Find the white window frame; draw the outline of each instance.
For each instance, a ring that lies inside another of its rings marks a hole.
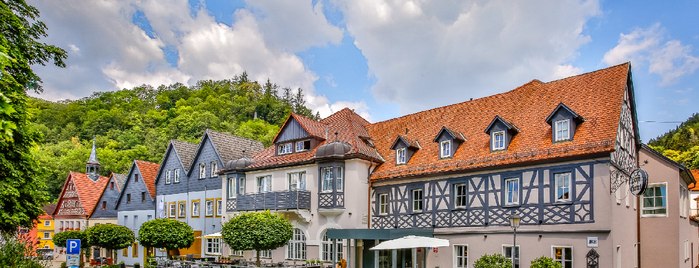
[[[238,193],[237,190],[237,177],[231,177],[229,178],[228,179],[228,198],[236,198]]]
[[[334,180],[334,167],[330,166],[331,167],[325,167],[321,168],[321,173],[322,179],[321,184],[321,192],[332,192],[334,188],[333,184]]]
[[[171,182],[171,175],[172,171],[171,170],[167,170],[166,173],[165,185],[166,184],[170,184]]]
[[[493,151],[500,150],[504,150],[505,148],[505,131],[498,131],[492,133],[492,149]],[[498,144],[497,136],[502,136],[501,144]]]
[[[454,251],[453,258],[453,267],[456,268],[468,268],[468,244],[454,244],[453,247],[453,253]],[[466,251],[466,252],[465,256],[459,256],[459,253],[464,251],[459,250],[458,247],[465,247]],[[459,259],[463,259],[463,266],[459,266],[458,263],[459,263]]]
[[[51,238],[50,233],[51,232],[43,232],[43,239],[49,239]]]
[[[294,228],[292,239],[290,239],[286,246],[285,255],[285,259],[296,260],[306,260],[306,250],[307,246],[306,241],[307,241],[305,231],[298,228]]]
[[[344,170],[343,166],[337,166],[336,169],[335,173],[335,177],[336,191],[339,192],[343,192],[343,174]]]
[[[297,172],[291,172],[287,173],[287,189],[290,190],[306,190],[306,171],[299,171]]]
[[[218,217],[222,216],[223,212],[223,204],[222,199],[218,198],[219,199],[215,199],[215,216]]]
[[[199,217],[200,215],[200,201],[198,200],[193,200],[192,203],[192,217]]]
[[[400,149],[396,149],[396,163],[397,165],[406,164],[406,149],[404,148],[398,148]]]
[[[467,195],[466,183],[457,183],[459,184],[454,184],[453,189],[454,187],[454,208],[466,208],[468,200],[466,197]],[[463,193],[459,195],[458,187],[463,187]],[[462,200],[462,204],[459,205],[459,200]]]
[[[509,178],[505,179],[505,204],[508,205],[519,205],[519,189],[520,187],[519,182],[519,178],[517,177],[512,177],[514,178]],[[515,184],[514,190],[510,188],[510,182],[514,182]],[[510,193],[512,193],[512,200],[510,200]]]
[[[337,239],[336,243],[337,251],[333,246],[332,240],[327,237],[327,228],[323,233],[321,237],[320,256],[322,261],[332,262],[333,260],[332,258],[333,254],[338,254],[334,257],[338,258],[335,260],[339,263],[343,257],[344,239]]]
[[[237,186],[238,194],[240,195],[244,195],[245,193],[245,184],[246,178],[244,177],[239,177],[239,182]]]
[[[440,157],[443,158],[447,158],[451,157],[451,152],[452,148],[451,143],[452,145],[451,140],[445,140],[441,142],[440,143]]]
[[[177,214],[176,216],[177,211],[176,202],[171,202],[169,205],[169,210],[170,214],[169,217],[172,218],[176,218]]]
[[[272,258],[272,250],[260,250],[260,258]],[[255,250],[253,250],[253,258],[256,258],[257,256],[257,251]]]
[[[521,249],[519,244],[518,243],[515,247],[513,254],[515,255],[515,263],[514,267],[519,268],[517,267],[521,267],[521,259],[520,261],[521,255]],[[503,256],[507,259],[508,259],[512,260],[512,256],[507,257],[506,250],[506,248],[511,248],[514,246],[511,244],[502,244],[502,256]]]
[[[175,169],[174,170],[174,183],[179,183],[180,181],[180,170],[181,169],[177,168]]]
[[[262,175],[264,176],[260,176],[256,177],[257,191],[259,193],[267,192],[271,192],[272,190],[272,175]]]
[[[417,213],[422,212],[424,207],[424,202],[423,189],[413,189],[412,191],[411,189],[411,194],[412,212]],[[419,196],[415,195],[419,192]]]
[[[680,192],[679,205],[679,214],[681,218],[687,218],[689,213],[688,209],[689,205],[689,192],[687,188],[682,185],[680,185],[680,189],[679,194]]]
[[[573,182],[572,179],[572,172],[568,171],[564,172],[556,173],[554,173],[554,192],[555,202],[570,202],[572,199],[572,191],[571,187]],[[558,175],[563,175],[567,174],[568,187],[559,185]],[[559,187],[562,189],[568,189],[568,197],[566,198],[559,198],[558,191],[559,191]]]
[[[209,255],[221,255],[220,248],[221,250],[221,244],[220,239],[206,239],[206,254]]]
[[[641,197],[641,217],[668,217],[669,213],[668,214],[669,208],[669,204],[667,201],[668,199],[667,182],[663,182],[659,183],[654,183],[650,184],[644,193]],[[651,208],[646,208],[645,199],[649,198],[646,194],[658,187],[665,187],[665,196],[653,196],[652,198],[664,197],[664,201],[665,207],[664,205],[665,213],[663,214],[646,214],[645,211],[656,210],[660,210],[664,208],[655,206]]]
[[[51,220],[45,220],[44,223],[44,227],[50,227],[51,226],[50,221]]]
[[[556,126],[555,135],[555,140],[556,142],[570,140],[570,119],[562,119],[564,120],[559,120],[555,122],[555,128]]]
[[[214,201],[215,200],[206,200],[205,203],[205,216],[208,217],[213,217],[215,212]],[[209,211],[209,206],[212,209],[210,210]]]
[[[230,256],[243,257],[244,255],[244,251],[242,250],[237,250],[230,248],[229,251],[230,249],[230,254],[229,254]]]
[[[293,147],[292,143],[284,143],[280,145],[278,150],[278,154],[281,155],[289,154],[293,152]]]
[[[305,142],[309,141],[307,140],[302,140],[304,141],[299,141],[295,142],[295,146],[296,152],[301,152],[309,150],[305,148]],[[300,148],[299,146],[300,144]]]
[[[213,177],[218,177],[217,170],[217,163],[216,161],[212,161],[210,164],[211,169],[210,176]]]
[[[386,215],[389,213],[388,198],[388,194],[386,193],[382,194],[379,194],[379,214],[382,215]]]
[[[205,179],[206,177],[206,164],[204,163],[200,163],[199,166],[199,179]]]
[[[551,258],[552,258],[554,262],[557,262],[561,263],[561,267],[565,268],[564,262],[570,262],[570,267],[572,268],[574,265],[574,250],[573,246],[563,245],[552,245],[551,248]],[[562,254],[561,259],[557,259],[556,254],[556,248],[561,248],[562,250]],[[565,250],[566,248],[570,248],[570,260],[566,260]]]

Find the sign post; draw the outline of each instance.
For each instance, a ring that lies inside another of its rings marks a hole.
[[[68,267],[73,268],[78,268],[80,264],[80,247],[81,241],[78,239],[68,239],[67,242],[66,249],[67,247],[67,252],[66,263]]]

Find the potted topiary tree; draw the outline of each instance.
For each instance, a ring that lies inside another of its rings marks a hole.
[[[260,250],[266,250],[275,249],[285,245],[293,237],[293,227],[286,218],[268,211],[262,212],[244,212],[239,214],[223,225],[222,230],[222,236],[224,241],[232,248],[240,250],[257,250],[257,255],[256,266],[260,267]]]
[[[171,250],[183,248],[188,248],[193,244],[195,239],[193,230],[190,226],[183,222],[165,218],[167,219],[157,219],[145,222],[139,229],[139,241],[144,247],[165,248],[169,255]]]
[[[562,267],[561,263],[557,262],[556,262],[551,258],[543,256],[537,258],[531,262],[531,264],[530,268],[562,268]]]
[[[118,261],[116,251],[131,246],[135,241],[135,235],[130,229],[124,226],[109,224],[105,224],[103,225],[96,225],[89,228],[85,231],[88,242],[93,246],[102,247],[106,249],[112,250],[114,262]]]
[[[511,260],[507,258],[500,254],[495,254],[491,255],[485,254],[478,259],[474,264],[474,268],[512,268]]]

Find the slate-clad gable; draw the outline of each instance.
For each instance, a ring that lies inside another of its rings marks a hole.
[[[112,173],[112,175],[117,186],[119,191],[121,191],[123,188],[126,181],[126,175],[122,174],[114,173]]]
[[[89,218],[117,218],[118,212],[116,209],[116,202],[118,199],[120,194],[117,180],[113,175],[105,187],[101,196],[95,207],[92,216]],[[102,208],[104,201],[106,205],[104,211]],[[114,187],[113,189],[109,186],[114,182]],[[124,178],[126,176],[122,175]]]
[[[286,142],[291,141],[309,138],[312,136],[299,124],[297,120],[292,117],[284,126],[284,127],[280,132],[277,138],[276,142],[277,144]]]
[[[196,154],[197,144],[190,143],[173,139],[171,142],[170,146],[174,148],[171,148],[176,151],[176,155],[178,156],[181,163],[183,167],[185,172],[188,171],[190,165]],[[170,148],[167,149],[170,150]]]
[[[218,169],[222,169],[224,163],[220,160],[211,140],[205,138],[200,146],[200,151],[195,160],[190,171],[189,178],[187,182],[190,192],[209,190],[221,189],[222,185],[221,176],[211,177],[211,162],[216,161]],[[199,179],[199,170],[200,164],[205,164],[205,179]]]
[[[192,162],[185,164],[181,159],[178,148],[173,146],[174,142],[167,149],[166,153],[156,180],[157,195],[167,195],[187,192],[187,187],[188,177],[184,167],[189,165]],[[174,183],[174,173],[176,169],[180,169],[180,183]],[[171,180],[169,184],[166,183],[166,177],[169,170],[171,173]]]

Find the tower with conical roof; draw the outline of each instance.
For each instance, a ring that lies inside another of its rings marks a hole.
[[[93,143],[91,152],[88,160],[86,164],[86,173],[88,177],[89,178],[93,181],[95,181],[99,180],[99,172],[100,164],[97,159],[96,152],[95,139],[93,136]]]

